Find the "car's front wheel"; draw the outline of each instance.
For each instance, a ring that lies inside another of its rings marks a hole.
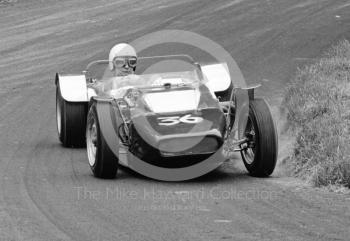
[[[266,177],[271,175],[275,168],[276,164],[278,148],[278,142],[276,128],[267,102],[263,99],[255,99],[250,101],[249,106],[249,115],[245,131],[245,135],[247,142],[241,145],[241,154],[244,164],[251,175],[261,177]]]
[[[96,104],[92,104],[89,111],[87,119],[86,134],[86,141],[88,158],[89,164],[93,173],[95,177],[109,179],[115,178],[117,173],[118,165],[118,159],[109,147],[102,133],[99,122],[96,108]]]

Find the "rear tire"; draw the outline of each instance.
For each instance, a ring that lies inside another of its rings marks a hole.
[[[240,151],[244,164],[251,175],[259,177],[266,177],[272,174],[276,165],[278,149],[278,141],[276,128],[271,113],[270,109],[267,103],[264,99],[255,99],[250,101],[249,106],[249,115],[245,133],[246,137],[250,140],[244,150]]]
[[[69,102],[63,99],[60,91],[59,84],[57,84],[56,91],[56,118],[57,130],[59,139],[63,146],[68,147],[85,147],[85,137],[86,121],[87,107],[87,103],[83,102]]]
[[[87,151],[89,163],[91,169],[95,177],[107,179],[111,179],[116,177],[118,166],[118,159],[109,147],[105,140],[101,131],[95,103],[91,105],[87,118],[86,135]]]

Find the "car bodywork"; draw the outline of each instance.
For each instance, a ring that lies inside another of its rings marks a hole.
[[[130,158],[137,158],[149,164],[166,168],[183,168],[202,162],[221,149],[235,121],[235,92],[226,64],[222,63],[201,66],[189,56],[184,55],[141,57],[140,60],[158,60],[178,58],[185,58],[189,64],[186,70],[174,70],[156,73],[144,71],[143,74],[127,77],[112,77],[107,68],[98,75],[91,74],[91,69],[95,66],[108,64],[107,60],[99,60],[90,63],[82,75],[62,75],[56,74],[55,82],[62,99],[66,102],[84,104],[87,111],[93,105],[97,106],[99,127],[104,128],[104,138],[109,141],[110,148],[118,160],[119,164],[133,168],[129,163]],[[254,88],[248,88],[249,99],[254,99]],[[94,147],[91,141],[87,140],[88,155],[90,161],[91,153],[89,143]],[[236,142],[240,144],[247,143],[246,139]],[[112,140],[114,136],[118,136],[118,140]],[[123,81],[128,77],[132,80]],[[90,162],[90,166],[95,164]]]

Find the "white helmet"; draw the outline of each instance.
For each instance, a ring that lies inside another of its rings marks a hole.
[[[110,50],[109,57],[109,66],[110,70],[112,70],[114,69],[113,60],[117,57],[126,56],[130,56],[137,57],[136,51],[135,50],[131,45],[124,43],[119,43],[121,44],[117,44]]]

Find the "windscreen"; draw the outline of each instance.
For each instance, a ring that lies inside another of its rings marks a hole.
[[[114,88],[122,87],[126,84],[121,82],[131,82],[127,85],[138,86],[157,86],[167,84],[176,85],[180,85],[194,83],[200,81],[201,72],[197,65],[192,62],[192,60],[182,56],[158,56],[154,57],[142,57],[138,58],[135,74],[128,76],[116,76],[114,72],[110,70],[108,61],[96,61],[95,63],[89,64],[86,77],[98,81],[110,82],[113,78]],[[124,81],[129,79],[131,81]],[[118,83],[120,79],[120,85]]]

